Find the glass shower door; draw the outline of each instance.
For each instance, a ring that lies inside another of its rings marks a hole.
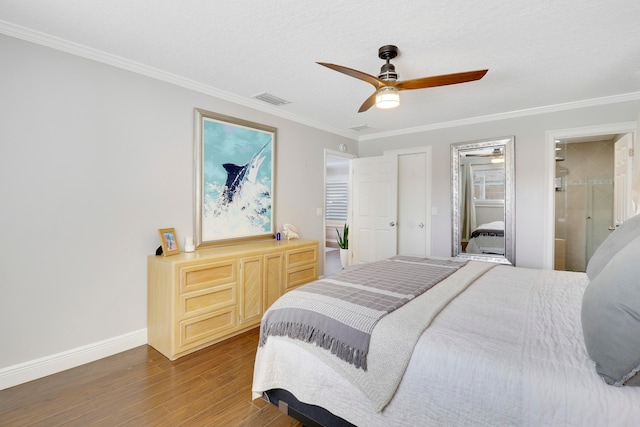
[[[611,231],[610,228],[613,223],[613,213],[614,187],[613,180],[609,179],[603,179],[601,180],[589,180],[587,186],[587,194],[586,251],[586,263],[587,265],[591,257],[600,244],[604,241]]]

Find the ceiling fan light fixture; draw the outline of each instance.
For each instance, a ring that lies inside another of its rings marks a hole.
[[[390,109],[399,106],[400,102],[399,90],[392,86],[386,86],[379,89],[376,94],[376,107],[382,109]]]

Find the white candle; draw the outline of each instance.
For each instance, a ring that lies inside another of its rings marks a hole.
[[[193,236],[186,236],[185,239],[185,246],[184,251],[187,252],[193,252],[195,249],[193,242]]]

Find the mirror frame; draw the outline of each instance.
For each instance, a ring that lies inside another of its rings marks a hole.
[[[515,136],[501,137],[451,144],[451,166],[452,214],[451,218],[452,224],[452,256],[465,259],[494,262],[515,265],[515,162],[514,150],[515,142]],[[462,151],[491,147],[504,147],[505,184],[504,219],[505,224],[504,237],[505,251],[504,256],[497,255],[469,254],[462,252],[460,236],[460,179],[459,175],[460,161],[460,155]]]

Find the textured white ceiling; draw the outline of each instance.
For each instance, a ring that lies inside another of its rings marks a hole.
[[[0,0],[0,32],[90,56],[159,76],[171,76],[187,81],[209,93],[355,138],[398,133],[414,129],[570,103],[581,103],[610,97],[640,99],[640,0],[484,0],[414,0],[394,2],[375,0],[340,1],[262,0],[227,1],[201,0],[68,0],[64,1]],[[317,65],[316,61],[331,62],[377,75],[383,62],[377,57],[378,47],[388,44],[399,46],[400,54],[393,62],[401,80],[487,68],[489,72],[482,80],[452,86],[401,92],[401,107],[385,111],[374,108],[357,114],[360,104],[374,91],[371,85]],[[276,108],[252,97],[264,91],[291,102]],[[368,128],[357,132],[349,128],[364,125]]]

